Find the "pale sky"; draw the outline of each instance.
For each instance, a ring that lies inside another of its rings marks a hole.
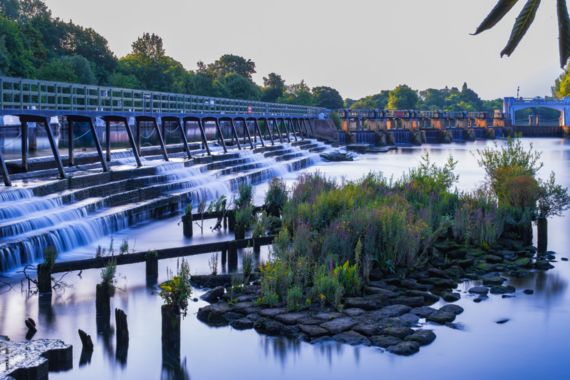
[[[559,67],[557,22],[555,1],[543,1],[533,25],[512,56],[500,59],[500,52],[506,44],[516,17],[527,0],[521,0],[496,27],[477,36],[470,36],[498,0],[293,0],[283,1],[261,0],[45,0],[55,17],[94,29],[108,40],[111,49],[119,58],[129,53],[133,41],[145,32],[154,33],[162,37],[167,54],[182,63],[186,69],[195,70],[197,61],[212,62],[224,54],[236,54],[256,62],[255,83],[262,84],[262,78],[271,72],[279,73],[289,85],[304,80],[310,87],[329,86],[337,89],[344,98],[358,98],[406,84],[415,89],[454,87],[460,88],[464,81],[485,100],[516,95],[517,85],[521,88],[520,95],[526,97],[550,95],[550,87],[562,71]]]

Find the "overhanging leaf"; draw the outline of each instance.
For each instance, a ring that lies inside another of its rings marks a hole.
[[[501,57],[504,55],[510,56],[514,51],[528,30],[534,19],[540,4],[542,0],[528,0],[523,9],[517,18],[507,45],[501,53]]]
[[[557,8],[559,27],[559,46],[560,60],[561,68],[563,68],[568,60],[570,56],[570,19],[567,8],[566,0],[557,0]]]
[[[481,24],[473,35],[477,35],[486,30],[490,29],[496,25],[510,10],[517,2],[519,0],[500,0],[497,4]]]

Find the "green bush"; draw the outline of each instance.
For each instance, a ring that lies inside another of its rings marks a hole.
[[[191,298],[192,290],[190,283],[190,267],[188,262],[183,258],[175,276],[171,270],[168,274],[168,280],[159,286],[161,290],[160,295],[162,297],[165,304],[177,308],[181,311],[183,316],[186,316],[188,307],[188,300]]]
[[[241,228],[246,229],[251,227],[253,219],[253,213],[254,207],[249,204],[240,209],[236,210],[235,223],[238,228]]]
[[[255,188],[250,184],[243,183],[238,186],[238,196],[235,202],[237,208],[240,209],[252,204],[253,202],[253,197],[255,193]]]
[[[59,255],[59,252],[56,246],[49,246],[43,250],[43,264],[51,269],[52,269]]]
[[[339,285],[343,287],[344,291],[347,296],[355,296],[359,294],[362,285],[361,280],[359,276],[358,269],[357,265],[350,266],[348,261],[342,266],[338,267],[334,269],[334,274],[338,279]]]
[[[275,216],[279,216],[282,209],[286,203],[288,198],[288,194],[286,189],[286,185],[285,181],[277,177],[273,177],[269,184],[269,188],[267,192],[265,200],[265,204],[269,214]]]
[[[303,293],[301,287],[297,286],[296,286],[289,289],[287,295],[287,310],[289,311],[300,310],[301,308],[301,301],[303,298]]]
[[[343,128],[343,123],[338,113],[333,111],[333,112],[330,113],[329,116],[335,125],[338,131],[341,131]]]

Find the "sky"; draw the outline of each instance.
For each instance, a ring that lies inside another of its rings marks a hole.
[[[131,43],[145,32],[154,33],[163,38],[166,54],[181,62],[187,70],[196,70],[198,60],[209,64],[225,54],[239,55],[256,62],[256,73],[253,78],[259,85],[270,72],[278,72],[289,85],[304,80],[310,87],[327,86],[337,89],[343,97],[357,99],[406,84],[415,89],[461,87],[465,82],[485,100],[517,95],[517,86],[522,97],[548,96],[554,81],[563,71],[559,68],[558,33],[555,1],[543,1],[533,24],[525,37],[511,57],[500,58],[500,52],[507,43],[516,17],[527,0],[521,0],[496,27],[477,36],[470,36],[494,6],[498,0],[292,0],[284,1],[262,0],[96,0],[44,0],[55,17],[94,29],[108,40],[111,49],[119,58],[131,52]]]

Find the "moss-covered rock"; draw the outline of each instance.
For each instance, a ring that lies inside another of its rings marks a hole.
[[[524,257],[516,260],[516,265],[520,267],[527,267],[531,265],[532,263],[531,259],[526,257]]]

